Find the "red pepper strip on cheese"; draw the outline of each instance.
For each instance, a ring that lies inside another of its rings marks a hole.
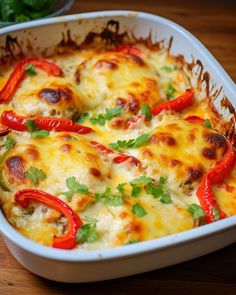
[[[66,233],[61,237],[54,237],[52,246],[55,248],[66,249],[73,249],[76,245],[76,234],[78,230],[83,224],[81,220],[78,215],[74,212],[72,208],[58,198],[43,191],[32,189],[24,189],[17,192],[14,197],[16,202],[21,206],[26,209],[29,205],[30,201],[34,202],[35,201],[42,203],[56,210],[62,214],[67,218],[68,222],[68,229]]]
[[[75,123],[72,120],[60,118],[44,117],[37,116],[35,117],[29,118],[31,117],[25,117],[16,115],[13,111],[4,111],[1,116],[1,123],[6,126],[13,130],[20,131],[26,131],[28,130],[26,126],[27,121],[30,120],[34,120],[37,125],[38,128],[42,130],[52,131],[53,130],[58,132],[63,131],[76,132],[80,134],[86,134],[92,132],[93,130],[92,128]]]
[[[113,158],[113,162],[118,163],[116,164],[122,163],[128,160],[132,160],[130,161],[137,166],[141,166],[141,162],[136,158],[132,156],[127,155],[120,153],[119,153]],[[101,152],[101,154],[105,156],[110,155],[114,155],[116,154],[115,151],[95,141],[90,141],[90,144],[94,147]]]
[[[126,54],[139,55],[143,53],[144,52],[140,49],[132,45],[122,45],[120,46],[115,48],[113,51],[120,52],[122,52]]]
[[[203,123],[205,120],[197,116],[189,116],[184,119],[184,120],[189,122],[190,123]]]
[[[203,178],[197,191],[197,195],[202,208],[207,216],[205,217],[207,224],[216,221],[216,220],[225,218],[226,216],[220,209],[216,202],[215,197],[212,191],[212,186],[219,183],[223,182],[226,177],[230,174],[236,162],[236,153],[235,149],[232,144],[228,139],[227,142],[227,150],[221,161],[212,168],[208,172]]]
[[[185,93],[182,95],[173,100],[164,102],[159,105],[155,106],[151,108],[151,112],[154,116],[159,114],[161,111],[166,110],[170,110],[178,112],[192,105],[194,101],[194,91],[191,89],[187,89]],[[129,120],[126,126],[126,130],[127,129],[135,128],[135,124],[140,120],[145,118],[145,116],[140,113],[139,114]],[[184,119],[188,121],[192,123],[194,122],[190,120],[197,120],[198,116],[191,116]],[[200,119],[199,117],[199,123],[200,121],[201,117]]]
[[[194,93],[193,89],[187,89],[185,93],[182,95],[173,100],[164,102],[158,105],[151,108],[151,113],[154,115],[158,115],[161,111],[166,110],[170,110],[174,111],[179,112],[188,107],[192,105],[194,101]]]
[[[26,58],[17,63],[10,76],[0,92],[0,103],[3,104],[7,103],[12,97],[15,93],[21,82],[25,77],[25,75],[26,67],[31,64],[45,71],[50,75],[57,76],[62,76],[63,74],[61,68],[59,67],[55,64],[51,62],[41,59],[33,57],[29,58]]]

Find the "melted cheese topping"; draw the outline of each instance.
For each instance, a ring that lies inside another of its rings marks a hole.
[[[77,249],[102,249],[155,238],[187,230],[200,225],[204,219],[194,219],[188,208],[191,204],[199,204],[196,192],[203,175],[221,159],[226,147],[225,140],[221,134],[198,123],[188,123],[184,118],[194,115],[208,119],[213,123],[217,120],[206,99],[200,97],[195,88],[196,104],[180,113],[165,111],[148,121],[140,119],[134,127],[129,129],[125,128],[128,120],[139,112],[143,105],[153,106],[176,97],[191,87],[179,61],[164,51],[155,51],[137,44],[140,50],[138,55],[106,50],[75,50],[70,53],[53,57],[53,61],[63,69],[64,77],[48,76],[44,71],[36,69],[36,76],[27,76],[21,84],[9,104],[1,106],[0,110],[13,109],[18,115],[31,116],[37,115],[70,118],[76,118],[86,113],[83,124],[93,128],[94,132],[83,136],[69,132],[50,132],[49,136],[42,138],[32,138],[28,132],[12,132],[6,137],[2,137],[0,184],[2,208],[9,222],[21,233],[34,241],[51,246],[54,235],[61,236],[67,231],[67,219],[53,209],[37,202],[32,202],[29,208],[24,209],[14,201],[14,192],[24,188],[31,188],[45,191],[66,202],[87,224],[91,218],[96,219],[96,238],[88,239],[78,243]],[[122,140],[134,139],[143,134],[149,134],[149,141],[139,147],[122,148],[121,152],[138,159],[141,165],[137,167],[131,159],[121,163],[115,163],[113,158],[120,153],[106,155],[91,144],[91,139],[106,145]],[[229,216],[236,214],[236,168],[222,184],[214,185],[214,194],[221,209]],[[140,190],[135,196],[131,182],[142,176],[151,177],[153,181],[158,182],[160,177],[165,178],[164,190],[168,197],[166,201],[149,194],[146,186],[138,186]],[[120,105],[124,111],[109,119],[105,118],[104,122],[95,124],[90,119],[105,115],[105,111]],[[77,184],[86,186],[89,192],[75,191],[68,197],[68,180],[73,177]],[[35,182],[26,174],[32,167],[42,171],[46,175]],[[0,79],[0,87],[4,85],[12,70],[10,67]],[[7,150],[5,144],[10,137],[17,143]],[[116,187],[124,183],[122,194]],[[111,191],[110,195],[103,195],[107,188]]]

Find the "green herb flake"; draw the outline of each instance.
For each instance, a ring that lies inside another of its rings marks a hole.
[[[30,167],[26,172],[25,170],[24,176],[29,179],[30,179],[32,183],[36,185],[41,180],[43,180],[47,178],[47,176],[44,171],[35,167]]]
[[[96,225],[97,221],[96,219],[92,219],[87,217],[88,218],[84,218],[84,221],[89,223],[84,224],[77,232],[76,237],[77,242],[82,243],[86,243],[84,242],[91,243],[92,243],[96,241],[98,237],[98,235],[96,229]]]
[[[141,114],[144,115],[146,120],[149,121],[152,119],[152,114],[150,110],[150,107],[147,105],[143,105],[141,108]]]
[[[205,216],[205,215],[201,207],[198,205],[194,203],[190,205],[189,205],[187,209],[189,213],[191,213],[193,217],[193,219],[197,220],[198,219],[204,216]]]
[[[126,245],[138,243],[140,241],[136,238],[132,239],[130,239],[126,244]]]
[[[167,73],[170,73],[177,70],[177,66],[175,65],[173,66],[164,66],[160,68],[161,70]]]
[[[31,135],[32,138],[43,138],[49,136],[49,132],[45,130],[39,130],[32,132]]]
[[[116,189],[122,194],[124,194],[125,189],[124,188],[127,183],[121,183],[117,185]]]
[[[212,126],[209,119],[207,119],[203,122],[203,126],[208,127],[206,128],[212,129]]]
[[[76,121],[76,123],[81,124],[85,122],[83,121],[85,121],[90,117],[89,113],[84,113],[80,115],[80,116]]]
[[[176,91],[176,90],[172,84],[173,83],[169,82],[168,86],[165,93],[166,93],[167,100],[171,100],[174,96],[174,94]]]
[[[137,148],[141,146],[145,145],[149,143],[149,140],[150,134],[143,134],[141,135],[135,139],[125,140],[118,140],[118,141],[114,143],[110,143],[109,146],[111,148],[119,151],[124,148],[133,148],[131,147]]]
[[[145,209],[138,203],[137,203],[135,204],[134,204],[131,210],[133,214],[140,218],[146,215],[147,213]]]
[[[220,216],[218,208],[215,206],[214,205],[212,210],[213,212],[213,219],[215,220],[219,220],[220,218]]]
[[[15,145],[16,144],[16,140],[14,138],[9,135],[8,136],[7,134],[5,143],[4,145],[6,150],[8,151],[12,149]]]
[[[138,197],[140,194],[142,190],[142,188],[138,186],[134,185],[132,185],[132,189],[131,194],[132,197]]]
[[[25,71],[26,75],[31,76],[37,75],[36,74],[36,69],[34,65],[32,64],[28,64],[25,69]]]
[[[102,193],[95,193],[95,197],[96,201],[100,201],[107,205],[114,206],[121,206],[123,203],[123,194],[119,192],[113,194],[111,188],[109,187],[107,187],[105,191]]]
[[[131,184],[138,185],[145,185],[151,182],[152,182],[152,178],[151,177],[143,176],[139,176],[141,177],[137,178],[130,182]]]
[[[172,201],[169,193],[165,186],[166,182],[167,182],[167,178],[163,177],[160,177],[158,183],[155,183],[151,182],[146,185],[146,193],[151,195],[155,198],[158,198],[160,201],[161,202],[165,204],[169,204],[173,202]]]
[[[31,133],[38,130],[38,126],[35,121],[36,120],[30,119],[25,123],[25,125],[28,131],[29,132]]]
[[[100,114],[99,113],[98,117],[96,117],[90,118],[91,123],[95,125],[96,124],[101,125],[99,126],[103,126],[105,125],[105,121],[106,121],[104,116]]]
[[[88,195],[89,191],[88,192],[88,187],[86,185],[78,183],[75,176],[73,176],[66,179],[66,181],[67,188],[70,190],[66,192],[61,193],[69,198],[72,198],[74,194],[79,193],[81,193],[85,195]]]
[[[106,112],[104,118],[105,116],[105,119],[110,121],[113,118],[119,116],[123,113],[124,110],[122,106],[118,106],[114,107],[110,109],[106,109]]]

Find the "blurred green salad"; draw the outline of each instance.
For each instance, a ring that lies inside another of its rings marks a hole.
[[[0,21],[5,22],[21,22],[39,18],[43,17],[51,13],[53,10],[56,0],[0,0],[0,6],[1,10],[0,17]]]

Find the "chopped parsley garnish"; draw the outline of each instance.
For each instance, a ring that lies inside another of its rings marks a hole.
[[[89,191],[87,186],[76,181],[76,177],[74,176],[67,178],[66,181],[67,188],[70,190],[66,192],[61,193],[69,198],[72,198],[74,194],[79,193],[81,193],[85,195],[88,195]]]
[[[213,208],[213,219],[215,220],[219,220],[220,218],[220,216],[218,208],[215,206]]]
[[[161,70],[167,73],[169,73],[177,70],[177,66],[175,65],[173,66],[164,66],[160,68]]]
[[[43,138],[49,136],[49,132],[45,130],[39,130],[32,132],[31,135],[32,138]]]
[[[145,209],[138,203],[137,203],[135,204],[134,204],[131,210],[133,214],[137,216],[138,217],[142,217],[146,215],[147,213]]]
[[[192,203],[194,204],[189,205],[187,211],[188,209],[188,212],[192,214],[193,218],[194,219],[198,219],[204,216],[205,216],[205,215],[202,209],[199,205]]]
[[[113,149],[118,150],[118,151],[123,148],[132,148],[132,147],[136,148],[144,145],[148,143],[149,141],[150,134],[149,134],[146,133],[141,135],[135,139],[125,140],[118,140],[118,141],[114,143],[110,143],[109,146],[110,147]]]
[[[25,124],[25,125],[27,128],[28,132],[32,133],[31,134],[31,137],[34,138],[43,138],[48,136],[49,134],[49,132],[45,130],[39,130],[39,128],[37,124],[34,119],[29,119]]]
[[[127,245],[137,243],[140,241],[138,239],[134,238],[135,239],[131,239],[125,244]]]
[[[100,114],[96,117],[89,118],[92,124],[97,124],[101,126],[104,126],[107,119],[109,121],[113,118],[119,116],[123,113],[124,109],[123,110],[122,106],[117,106],[115,107],[110,109],[106,109],[106,113],[102,114]]]
[[[142,190],[142,188],[138,186],[134,185],[131,184],[132,188],[131,195],[133,197],[138,197],[140,194]]]
[[[25,69],[25,71],[26,75],[31,76],[36,75],[36,69],[34,65],[32,64],[28,64]]]
[[[31,167],[26,171],[24,172],[24,176],[29,179],[30,179],[33,184],[38,184],[39,181],[42,180],[46,179],[47,177],[46,173],[41,169],[39,169],[35,167]]]
[[[122,193],[119,191],[115,193],[112,193],[112,189],[109,187],[107,187],[105,191],[102,193],[95,193],[95,199],[98,201],[100,201],[107,205],[114,206],[121,206],[123,203],[123,193]]]
[[[131,184],[138,185],[145,185],[151,182],[152,182],[152,178],[144,176],[139,176],[141,177],[137,178],[130,182]]]
[[[76,123],[80,123],[78,124],[84,123],[84,121],[90,117],[89,113],[84,113],[80,115],[80,116],[76,121]]]
[[[164,177],[160,177],[158,183],[154,182],[155,183],[151,182],[146,185],[146,193],[151,195],[155,198],[158,198],[160,201],[161,202],[165,204],[169,204],[173,202],[172,201],[170,195],[170,194],[165,186],[167,179]]]
[[[5,145],[4,143],[5,148],[7,151],[12,149],[15,145],[16,144],[16,140],[12,137],[9,135],[7,135],[6,138]]]
[[[116,186],[118,187],[116,187],[119,192],[123,194],[125,189],[124,190],[124,186],[127,184],[125,183],[121,183]]]
[[[147,105],[143,105],[141,108],[141,114],[144,115],[146,120],[149,121],[152,119],[152,114],[150,110],[150,107]]]
[[[212,129],[212,126],[209,119],[207,119],[203,122],[203,126],[208,127],[206,128]]]
[[[173,83],[169,82],[168,86],[165,93],[166,93],[167,100],[171,100],[174,96],[174,94],[176,91],[176,90],[172,84]]]
[[[86,217],[82,219],[86,222],[79,230],[78,229],[76,236],[76,240],[81,243],[86,243],[84,242],[90,243],[94,242],[97,240],[98,236],[96,229],[96,225],[98,221],[97,219]]]
[[[30,119],[25,123],[25,127],[26,126],[28,131],[31,133],[38,130],[38,126],[35,121],[36,120]]]

